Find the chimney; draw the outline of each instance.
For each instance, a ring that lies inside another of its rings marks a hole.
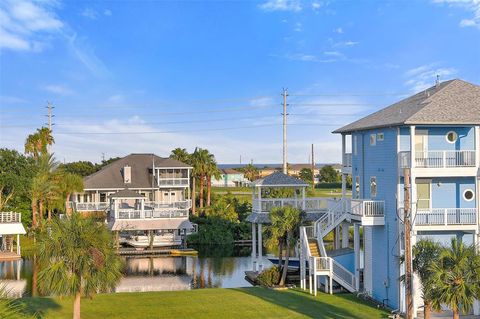
[[[125,167],[124,165],[123,171],[124,183],[126,184],[130,184],[131,182],[131,167],[127,165]]]
[[[440,75],[438,74],[437,73],[436,78],[435,86],[438,87],[440,83]]]

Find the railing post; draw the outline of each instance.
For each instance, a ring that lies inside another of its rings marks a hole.
[[[446,226],[448,225],[448,221],[447,219],[448,217],[447,212],[447,208],[445,208],[444,211],[444,225]]]
[[[443,168],[446,168],[447,167],[446,158],[446,151],[441,152],[444,154],[442,154],[443,156]]]

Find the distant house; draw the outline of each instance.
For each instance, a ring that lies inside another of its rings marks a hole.
[[[312,165],[308,163],[302,163],[292,164],[288,163],[288,175],[296,177],[299,177],[301,170],[306,168],[311,170]],[[341,173],[341,164],[315,164],[314,173],[315,179],[315,183],[318,183],[318,179],[320,172],[321,168],[327,165],[331,166],[339,173]],[[282,171],[282,166],[270,166],[268,167],[264,167],[263,169],[259,169],[259,177],[262,178],[272,174],[272,173]]]
[[[106,214],[108,222],[108,228],[120,235],[119,241],[134,247],[146,247],[150,245],[150,239],[148,235],[154,237],[153,246],[175,246],[181,244],[186,232],[192,230],[193,226],[189,221],[189,210],[191,206],[190,187],[190,180],[191,166],[169,158],[162,158],[153,154],[131,154],[109,164],[97,172],[84,178],[84,192],[72,195],[71,207],[80,212],[87,214],[91,213]]]
[[[212,186],[219,187],[236,187],[245,186],[249,184],[250,182],[249,180],[245,178],[244,173],[233,169],[220,169],[221,175],[219,179],[212,179]]]

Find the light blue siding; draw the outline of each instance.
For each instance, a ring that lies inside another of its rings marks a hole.
[[[431,151],[454,150],[474,150],[475,145],[474,134],[474,127],[442,127],[420,126],[416,126],[417,130],[428,130],[427,146],[427,150]],[[410,151],[410,127],[402,127],[400,130],[400,151]],[[447,142],[446,136],[449,131],[453,131],[457,133],[458,137],[457,141],[454,143]]]
[[[459,177],[457,178],[432,178],[431,190],[432,192],[431,204],[432,208],[476,208],[476,198],[471,201],[466,201],[463,197],[464,190],[470,189],[475,192],[475,177]]]
[[[460,231],[454,232],[427,232],[419,232],[417,237],[417,241],[422,240],[420,239],[428,238],[438,242],[443,245],[449,247],[451,242],[451,239],[456,237],[458,239],[463,241],[467,245],[472,245],[474,242],[474,234]]]
[[[399,262],[398,258],[399,244],[396,207],[397,177],[397,128],[386,128],[377,130],[371,130],[354,133],[357,137],[357,155],[352,157],[352,176],[355,183],[355,176],[360,176],[360,198],[366,199],[385,200],[385,226],[378,226],[372,227],[372,240],[373,244],[372,257],[372,271],[374,275],[372,297],[380,301],[384,300],[388,306],[395,309],[399,307]],[[370,179],[375,175],[377,182],[377,196],[372,198],[370,192]],[[384,133],[384,141],[376,141],[376,145],[370,145],[370,135]],[[354,198],[356,193],[354,188]]]

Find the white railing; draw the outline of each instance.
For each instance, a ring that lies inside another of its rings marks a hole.
[[[331,205],[326,213],[320,218],[315,222],[315,228],[317,236],[323,237],[328,233],[342,221],[346,212],[347,211],[343,211],[344,205],[343,201],[338,201],[333,205]]]
[[[476,208],[434,208],[429,210],[421,209],[417,209],[417,212],[415,216],[415,225],[419,226],[438,225],[477,225],[477,212]]]
[[[315,272],[321,271],[320,272],[328,271],[330,272],[332,268],[333,259],[330,257],[311,257],[312,261],[313,260],[315,267]]]
[[[152,219],[159,218],[173,218],[188,217],[188,209],[177,209],[173,210],[145,210],[144,213],[144,218],[154,218]]]
[[[158,185],[161,186],[188,186],[189,184],[189,178],[175,178],[162,177],[158,178]]]
[[[13,212],[0,212],[0,223],[20,223],[21,221],[21,213]]]
[[[343,167],[351,167],[352,165],[352,153],[345,153],[343,159]]]
[[[101,211],[105,210],[109,208],[109,203],[107,202],[84,202],[82,203],[76,202],[72,204],[74,205],[74,206],[77,211]]]
[[[384,216],[384,208],[385,204],[384,201],[365,200],[357,199],[351,199],[351,209],[350,214],[355,215],[366,217],[380,217]]]
[[[190,209],[191,207],[191,200],[182,200],[184,201],[166,202],[145,202],[144,207],[145,205],[145,209],[152,208],[156,210],[159,209],[168,209],[172,208],[183,209]]]
[[[356,284],[355,275],[332,258],[332,268],[333,276],[334,280],[338,282],[347,289],[351,292],[355,291]],[[339,282],[342,281],[344,282]]]
[[[270,212],[272,208],[277,207],[283,207],[288,206],[295,207],[299,209],[303,209],[306,211],[321,211],[326,210],[338,201],[328,198],[306,198],[303,201],[302,198],[263,198],[261,199],[254,199],[252,207],[254,211],[261,212]]]
[[[444,150],[442,151],[419,151],[415,152],[415,167],[422,168],[441,168],[464,167],[475,167],[475,150],[456,150],[448,151]],[[410,152],[399,152],[399,164],[400,168],[406,168],[410,167]]]

